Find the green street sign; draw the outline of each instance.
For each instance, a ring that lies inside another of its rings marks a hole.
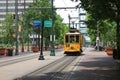
[[[45,20],[44,23],[44,27],[52,27],[52,20]]]

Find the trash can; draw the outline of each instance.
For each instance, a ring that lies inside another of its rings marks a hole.
[[[13,50],[12,49],[8,49],[8,56],[13,56]]]

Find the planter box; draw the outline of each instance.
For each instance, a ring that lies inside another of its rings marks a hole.
[[[34,52],[38,52],[39,50],[39,48],[35,46],[31,47],[31,50]]]
[[[105,46],[104,49],[104,51],[108,54],[106,55],[112,56],[113,55],[113,51],[109,46]]]
[[[104,49],[105,53],[107,50],[111,50],[111,48],[109,46],[105,46]]]
[[[8,54],[8,52],[7,48],[0,48],[0,55]]]
[[[113,54],[113,50],[108,50],[106,51],[107,55],[112,56]]]

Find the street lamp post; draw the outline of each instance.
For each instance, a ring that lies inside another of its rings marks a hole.
[[[52,11],[52,40],[51,51],[50,56],[55,56],[54,43],[54,26],[53,28],[54,23],[54,19],[53,8],[53,0],[51,0],[52,7],[51,5],[52,9],[51,7]]]
[[[43,49],[43,30],[44,24],[44,20],[42,20],[42,27],[40,28],[42,28],[41,32],[42,30],[41,35],[41,49],[40,53],[39,60],[44,60],[43,51],[42,47]]]
[[[15,55],[18,55],[18,0],[15,0],[15,19],[16,23],[15,21],[16,31],[16,46]]]

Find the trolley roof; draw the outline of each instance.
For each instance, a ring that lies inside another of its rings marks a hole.
[[[69,35],[76,34],[77,35],[81,33],[77,32],[71,33],[69,32],[64,35]]]

